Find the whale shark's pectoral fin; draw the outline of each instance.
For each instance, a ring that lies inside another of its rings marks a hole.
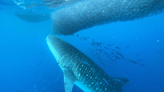
[[[71,69],[67,69],[65,70],[64,71],[64,82],[65,92],[72,92],[72,89],[74,84],[77,79]]]

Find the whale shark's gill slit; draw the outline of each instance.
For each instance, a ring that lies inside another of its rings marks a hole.
[[[107,83],[105,84],[110,85],[106,79],[104,77],[103,80]]]

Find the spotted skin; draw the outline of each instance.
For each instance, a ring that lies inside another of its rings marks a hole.
[[[57,61],[57,63],[59,63],[60,68],[64,71],[65,79],[64,77],[65,87],[66,87],[65,90],[67,92],[72,92],[72,88],[74,83],[82,89],[83,91],[88,92],[122,92],[122,88],[125,83],[128,82],[128,79],[124,78],[118,78],[109,76],[106,72],[102,69],[93,61],[87,56],[77,49],[68,43],[55,36],[51,35],[50,34],[47,38],[47,42],[50,49]],[[94,68],[94,72],[93,74],[93,70]],[[116,81],[119,80],[121,81]],[[71,64],[71,68],[70,66]],[[87,63],[84,63],[85,62]]]

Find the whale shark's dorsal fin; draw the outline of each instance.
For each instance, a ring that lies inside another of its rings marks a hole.
[[[72,89],[76,80],[77,80],[74,74],[71,69],[65,69],[67,70],[63,70],[64,76],[64,82],[65,92],[72,92]]]

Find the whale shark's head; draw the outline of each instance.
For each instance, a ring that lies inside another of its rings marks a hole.
[[[53,35],[48,35],[46,39],[47,41],[47,45],[48,43],[49,48],[53,54],[57,61],[58,62],[62,57],[63,56],[67,54],[65,53],[73,53],[72,51],[74,50],[71,45],[59,38]],[[75,53],[77,52],[73,52]]]
[[[62,42],[58,40],[61,40],[55,36],[49,35],[48,35],[46,39],[47,41],[47,45],[48,43],[49,48],[51,51],[53,55],[56,59],[57,61],[61,58],[62,54],[64,54],[61,50],[60,52],[60,48],[57,47],[59,47],[61,43],[59,42]]]

